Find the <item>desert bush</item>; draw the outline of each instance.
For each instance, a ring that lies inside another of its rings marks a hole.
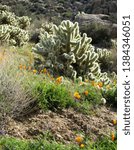
[[[97,105],[102,104],[102,100],[101,102],[102,97],[101,92],[100,93],[99,89],[95,88],[89,88],[88,92],[89,90],[89,92],[87,96],[85,96],[84,100],[88,100],[87,101],[95,106],[99,106]]]
[[[75,91],[78,91],[81,97],[80,103],[87,102],[88,102],[89,105],[97,106],[101,104],[102,104],[101,98],[102,99],[103,97],[101,91],[99,88],[98,83],[95,83],[93,80],[90,84],[90,82],[88,83],[84,83],[84,82],[77,85],[76,83],[75,87]]]
[[[59,26],[53,25],[52,29],[52,33],[47,32],[46,30],[41,33],[40,37],[40,41],[33,49],[34,52],[43,56],[44,60],[45,63],[43,64],[44,68],[48,68],[53,74],[54,75],[58,74],[59,75],[64,75],[73,79],[80,78],[85,79],[98,80],[103,81],[106,85],[110,82],[107,76],[106,71],[105,73],[101,73],[100,66],[98,62],[98,55],[95,51],[93,46],[91,44],[91,38],[87,37],[88,36],[84,33],[82,37],[79,30],[78,22],[77,24],[77,22],[73,24],[72,22],[68,21],[63,21]]]
[[[69,108],[67,107],[73,106],[74,102],[74,101],[71,95],[67,89],[62,85],[58,85],[53,83],[46,83],[38,85],[40,86],[35,88],[37,88],[37,92],[39,96],[38,97],[38,101],[40,108],[41,108],[45,110],[49,109],[52,110],[59,110],[65,108]]]
[[[10,54],[8,55],[5,54],[4,59],[0,61],[0,98],[1,96],[0,103],[0,113],[9,115],[15,117],[23,115],[28,113],[32,111],[34,111],[34,105],[36,108],[34,96],[33,98],[31,94],[31,89],[25,89],[22,85],[23,78],[20,78],[20,72],[18,72],[18,66],[17,59],[21,59],[19,57],[17,58],[15,54],[8,53]]]
[[[27,16],[19,17],[17,16],[13,13],[9,12],[6,6],[1,5],[0,8],[0,40],[1,44],[6,43],[8,43],[12,45],[19,46],[26,44],[29,39],[29,35],[27,30],[26,32],[26,28],[30,25],[30,20]]]
[[[111,141],[108,137],[104,137],[100,139],[95,142],[92,147],[94,147],[95,150],[116,150],[117,148],[117,140],[113,142],[114,141]]]

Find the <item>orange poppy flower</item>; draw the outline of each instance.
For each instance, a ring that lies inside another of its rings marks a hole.
[[[89,92],[86,90],[85,92],[84,90],[84,95],[87,96],[88,96]]]
[[[75,139],[75,140],[77,143],[81,143],[83,141],[83,137],[81,136],[77,136]]]
[[[98,82],[98,85],[100,88],[103,87],[103,83],[102,82]]]
[[[115,139],[115,135],[113,131],[111,134],[111,138],[113,142]]]
[[[57,79],[56,77],[56,83],[60,84],[61,82],[62,84],[62,77],[58,77]]]

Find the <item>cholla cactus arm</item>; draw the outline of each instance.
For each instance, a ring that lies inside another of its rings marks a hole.
[[[93,80],[95,80],[95,75],[94,77],[93,73],[88,73],[88,76],[87,74],[86,79]]]
[[[18,26],[22,29],[26,29],[29,25],[30,27],[30,18],[28,16],[24,16],[22,17],[18,17]]]
[[[79,32],[78,27],[79,29],[78,24],[78,23],[73,24],[73,23],[68,20],[67,21],[63,21],[59,27],[58,28],[55,24],[53,27],[54,31],[54,33],[61,41],[61,42],[65,48],[61,50],[63,50],[65,52],[70,53],[68,52],[73,51],[76,44],[79,39],[80,36],[78,30]],[[75,47],[75,49],[77,53],[77,49]],[[77,45],[78,47],[80,46],[78,45]]]
[[[18,21],[17,23],[16,17],[14,13],[11,13],[7,11],[1,11],[0,14],[1,18],[0,19],[1,24],[5,24],[10,25],[18,26]]]
[[[98,77],[100,74],[100,68],[98,63],[94,63],[94,65],[91,69],[91,73],[92,73]]]
[[[102,73],[101,73],[99,81],[100,79],[101,83],[102,81],[104,85],[106,85],[110,84],[111,81],[110,80],[108,77],[106,72]]]
[[[9,42],[10,35],[10,31],[8,26],[4,25],[5,26],[0,25],[0,41],[2,42],[7,41],[5,42]]]
[[[41,27],[41,33],[46,32],[50,34],[53,34],[53,28],[54,24],[52,23],[45,22],[47,23],[43,23]]]

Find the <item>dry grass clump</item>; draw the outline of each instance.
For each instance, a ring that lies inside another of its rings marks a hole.
[[[31,108],[28,109],[28,107],[33,105],[35,101],[33,97],[32,98],[30,93],[31,93],[30,89],[25,89],[22,85],[22,81],[23,79],[19,77],[20,73],[18,71],[18,62],[19,58],[16,54],[8,53],[9,54],[5,53],[4,56],[1,52],[0,70],[0,114],[12,115],[10,116],[15,117],[22,115],[21,114],[21,113],[25,114],[28,112],[26,111],[31,111]]]

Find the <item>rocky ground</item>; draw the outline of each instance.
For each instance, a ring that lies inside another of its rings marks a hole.
[[[115,131],[116,130],[114,125],[112,124],[112,120],[116,118],[116,112],[113,110],[104,106],[93,111],[91,115],[86,115],[76,112],[75,111],[71,109],[67,110],[63,110],[63,111],[59,113],[55,113],[50,111],[46,113],[41,112],[28,116],[24,118],[20,118],[19,120],[15,120],[11,118],[8,118],[6,123],[3,129],[4,133],[4,134],[24,139],[30,139],[35,138],[40,135],[48,132],[51,133],[54,138],[58,141],[60,141],[64,143],[71,143],[73,142],[77,134],[82,133],[87,135],[85,136],[90,136],[92,140],[96,140],[98,136],[99,137],[103,135],[110,135],[111,131]]]

